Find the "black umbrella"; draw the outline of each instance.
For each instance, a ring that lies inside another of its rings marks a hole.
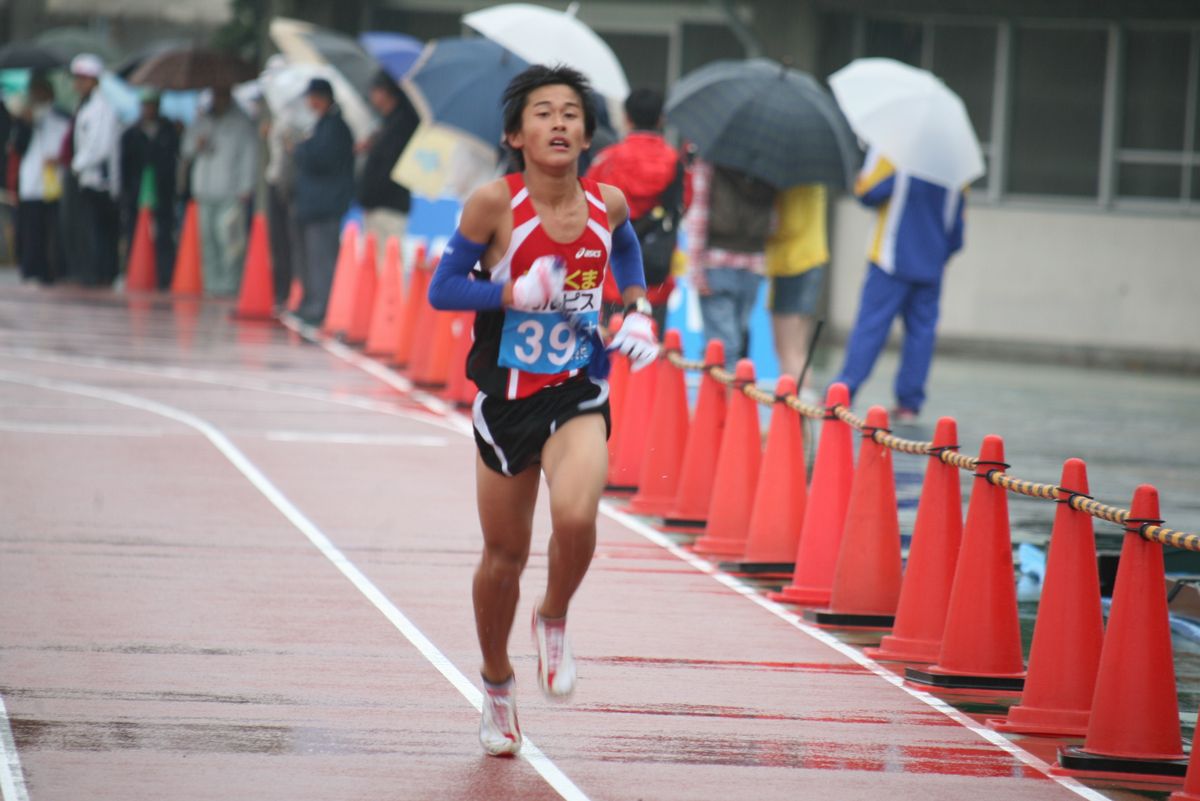
[[[668,121],[686,138],[695,144],[700,155],[712,163],[745,172],[780,188],[809,183],[822,183],[837,187],[849,187],[861,158],[853,133],[831,95],[809,75],[764,58],[741,61],[717,61],[682,78],[671,91],[664,107]]]
[[[154,42],[140,49],[117,63],[111,71],[123,79],[128,80],[129,76],[140,66],[150,58],[172,50],[187,49],[190,45],[190,41],[179,39],[163,39]]]
[[[211,87],[230,87],[255,78],[257,73],[253,66],[231,53],[201,48],[182,48],[162,52],[148,58],[129,75],[128,80],[131,84],[151,86],[166,90],[184,90]]]
[[[26,69],[43,70],[55,68],[66,64],[69,59],[54,48],[49,46],[25,43],[11,43],[0,48],[0,69]]]

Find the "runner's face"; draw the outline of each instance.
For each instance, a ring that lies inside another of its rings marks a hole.
[[[523,151],[526,161],[552,167],[574,164],[582,151],[591,145],[585,133],[584,113],[579,96],[570,86],[556,84],[538,88],[529,94],[522,116],[522,127],[518,133],[510,136],[510,145]]]

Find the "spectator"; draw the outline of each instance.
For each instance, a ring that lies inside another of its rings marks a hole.
[[[254,186],[258,143],[255,127],[247,115],[234,103],[229,87],[215,87],[212,91],[212,109],[197,118],[185,134],[182,151],[185,158],[192,159],[190,189],[198,208],[205,289],[210,295],[231,296],[238,292],[248,230],[247,207]]]
[[[302,279],[303,251],[298,240],[299,233],[294,219],[293,200],[295,174],[292,156],[288,151],[289,145],[301,136],[301,131],[294,121],[280,112],[263,125],[267,148],[267,163],[264,176],[267,187],[267,216],[273,276],[273,289],[276,312],[284,311],[293,280]]]
[[[893,423],[914,421],[925,402],[925,386],[934,351],[942,275],[948,259],[963,246],[964,191],[941,186],[896,169],[881,153],[871,149],[855,184],[855,194],[864,205],[878,209],[876,228],[869,253],[868,274],[864,283],[858,314],[848,342],[843,367],[834,381],[846,384],[852,396],[870,374],[897,313],[903,316],[905,334],[894,388],[897,405],[892,414]]]
[[[17,217],[20,246],[20,272],[23,280],[36,280],[47,286],[63,275],[61,233],[58,222],[58,202],[62,193],[62,171],[58,159],[63,140],[69,128],[69,117],[54,106],[54,90],[45,75],[35,74],[29,82],[28,103],[17,121],[17,146],[21,156],[19,172]]]
[[[294,146],[293,156],[296,175],[294,202],[296,219],[301,229],[305,254],[304,297],[297,315],[309,325],[318,325],[324,320],[336,264],[341,220],[350,205],[354,191],[354,160],[352,135],[335,104],[332,87],[326,79],[313,78],[305,92],[307,102],[316,115],[317,121],[309,138]]]
[[[629,133],[624,140],[601,150],[591,164],[587,176],[599,182],[610,184],[622,190],[629,205],[630,218],[641,242],[648,297],[651,304],[659,338],[663,334],[668,300],[675,283],[670,271],[679,222],[691,199],[691,182],[679,153],[666,142],[661,134],[663,97],[655,90],[642,88],[632,91],[624,103]],[[604,302],[610,307],[623,305],[610,271],[604,284]]]
[[[97,56],[85,53],[74,57],[70,66],[76,92],[81,99],[73,124],[71,169],[78,186],[78,213],[77,228],[73,224],[70,230],[77,230],[82,244],[78,251],[78,278],[86,286],[109,286],[118,274],[118,247],[119,213],[117,203],[120,188],[119,157],[120,122],[112,107],[97,89],[104,65]]]
[[[170,286],[176,252],[175,237],[176,213],[176,180],[180,144],[178,132],[173,124],[160,115],[159,94],[154,89],[142,92],[140,118],[124,132],[121,139],[121,193],[126,235],[131,247],[139,209],[144,202],[151,203],[154,221],[153,234],[155,247],[157,282],[159,290]],[[142,197],[148,186],[152,197]]]
[[[825,266],[829,259],[826,223],[826,193],[823,184],[793,186],[778,195],[776,206],[776,227],[766,246],[766,271],[770,281],[769,307],[772,318],[773,337],[781,374],[798,377],[804,369],[812,330],[812,317],[824,286]],[[809,384],[809,376],[806,372],[800,392],[805,395]]]
[[[764,251],[772,223],[775,189],[760,180],[735,170],[713,165],[697,157],[692,166],[693,195],[691,208],[685,223],[688,236],[689,277],[699,296],[705,339],[720,339],[725,347],[726,369],[733,369],[738,359],[746,355],[750,317],[756,302],[764,271]]]
[[[369,95],[370,102],[383,119],[381,128],[365,145],[367,155],[358,186],[358,202],[364,208],[366,231],[375,233],[377,240],[377,264],[382,267],[387,237],[394,236],[399,240],[403,239],[411,203],[410,191],[390,178],[392,170],[419,124],[419,116],[407,97],[387,73],[380,70],[372,80]]]

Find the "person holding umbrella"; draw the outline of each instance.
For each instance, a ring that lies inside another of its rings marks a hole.
[[[503,95],[505,140],[520,170],[483,186],[471,195],[429,287],[429,300],[435,308],[476,310],[475,337],[466,369],[481,391],[474,404],[476,496],[485,543],[474,581],[475,620],[483,658],[484,703],[479,735],[486,754],[515,755],[522,743],[515,707],[513,667],[506,648],[519,596],[519,581],[529,554],[536,501],[543,473],[549,487],[552,530],[546,593],[534,609],[532,625],[538,656],[538,682],[545,695],[561,699],[573,691],[577,673],[565,631],[569,603],[588,570],[595,546],[598,506],[607,473],[607,438],[610,425],[605,350],[596,332],[605,273],[611,268],[627,305],[625,322],[608,347],[628,355],[633,371],[649,366],[657,357],[638,241],[629,220],[628,205],[619,189],[578,176],[579,153],[590,146],[597,119],[588,100],[588,81],[572,68],[536,66],[516,75]]]
[[[403,240],[411,199],[408,188],[396,182],[391,176],[392,170],[420,122],[417,112],[408,98],[389,74],[381,70],[373,77],[369,93],[369,100],[382,119],[381,129],[362,145],[366,158],[358,184],[358,201],[365,210],[365,229],[376,234],[378,251],[376,264],[383,268],[387,237],[394,236],[399,240]]]
[[[121,159],[121,193],[125,233],[132,248],[135,227],[143,192],[143,184],[148,182],[153,189],[152,204],[156,261],[157,285],[160,290],[167,289],[171,282],[176,254],[175,233],[176,209],[176,178],[180,141],[175,125],[160,114],[160,93],[151,87],[141,90],[140,118],[123,133],[120,141]]]
[[[897,314],[902,316],[905,332],[895,384],[896,405],[891,418],[895,422],[915,422],[925,400],[925,386],[934,353],[942,277],[947,260],[963,246],[965,188],[948,188],[898,169],[877,149],[871,148],[856,183],[855,194],[863,205],[877,209],[877,218],[869,252],[868,273],[864,283],[858,313],[847,344],[843,365],[834,381],[846,384],[852,397],[869,376]]]

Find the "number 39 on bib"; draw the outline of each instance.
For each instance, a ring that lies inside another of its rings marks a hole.
[[[501,367],[513,368],[532,373],[553,374],[585,367],[591,356],[591,345],[578,335],[570,323],[559,312],[525,312],[507,308],[500,343],[498,363]],[[597,320],[599,315],[591,313]]]

